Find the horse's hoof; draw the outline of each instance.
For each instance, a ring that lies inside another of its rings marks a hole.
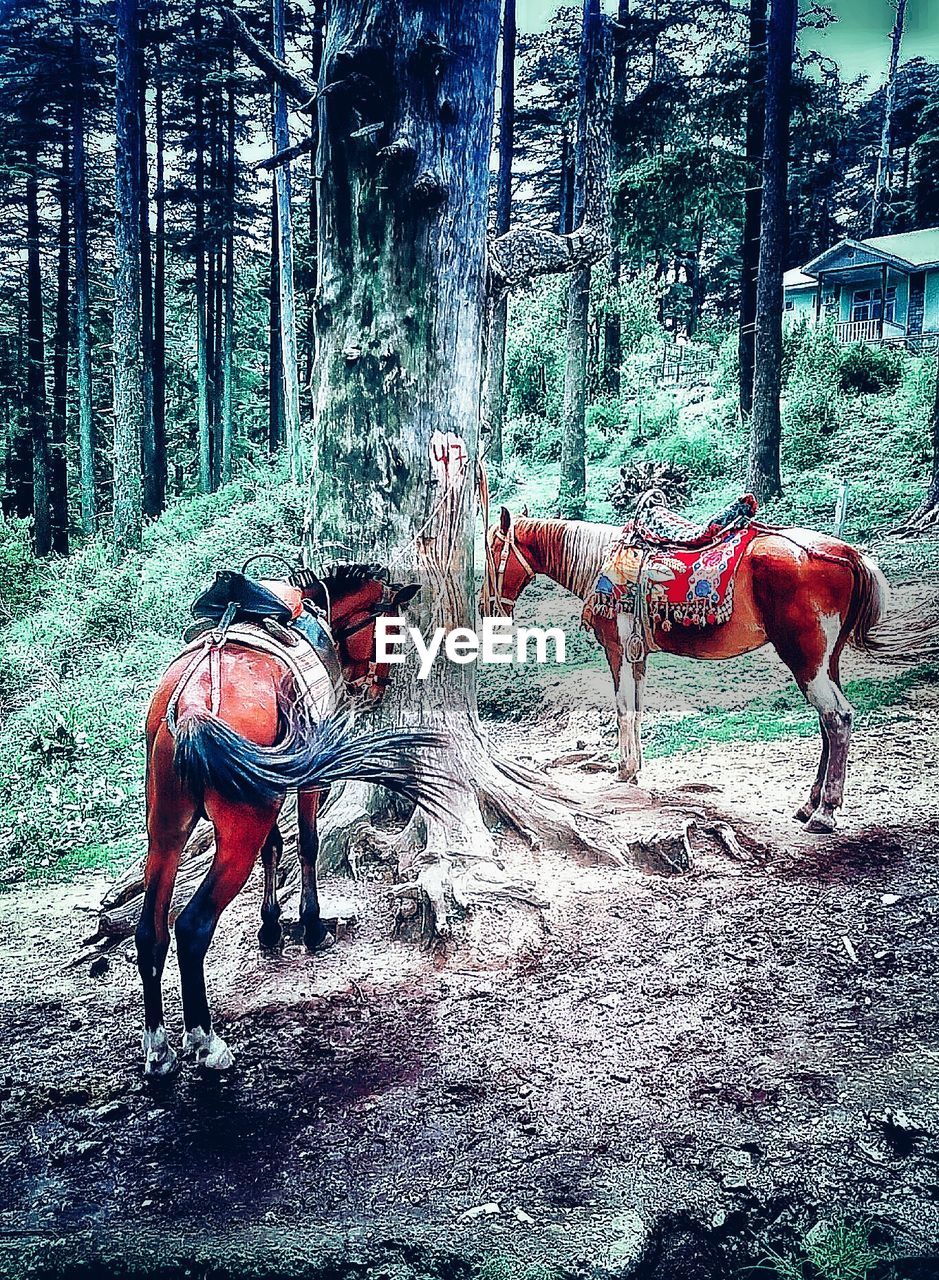
[[[304,941],[307,949],[312,952],[320,952],[328,950],[336,945],[336,937],[324,926],[320,924],[315,931],[309,931],[304,934]]]
[[[142,1048],[145,1054],[144,1076],[159,1078],[169,1076],[177,1067],[177,1055],[170,1045],[164,1028],[162,1026],[153,1031],[145,1030],[142,1039]]]
[[[806,830],[811,833],[818,834],[832,834],[836,828],[836,822],[833,815],[829,816],[818,812],[806,823]]]
[[[183,1035],[183,1050],[184,1056],[193,1058],[195,1067],[213,1071],[225,1071],[232,1067],[234,1060],[233,1054],[223,1039],[213,1029],[208,1032],[197,1026]]]
[[[807,801],[794,812],[793,817],[796,821],[803,823],[808,823],[816,811],[816,807],[811,801]]]
[[[283,937],[283,930],[279,924],[272,926],[265,923],[261,927],[257,935],[259,944],[263,950],[270,953],[278,952],[282,949]]]

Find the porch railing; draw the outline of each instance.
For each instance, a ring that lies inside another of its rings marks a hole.
[[[842,322],[835,325],[835,337],[838,342],[847,344],[860,342],[879,343],[883,339],[882,324],[881,319],[869,319],[871,320]]]

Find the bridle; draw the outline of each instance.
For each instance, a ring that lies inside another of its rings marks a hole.
[[[362,675],[353,679],[345,678],[345,686],[348,694],[361,696],[377,691],[382,696],[390,684],[390,671],[383,675],[378,674],[380,665],[375,659],[373,646],[372,655],[368,662],[367,669]],[[385,598],[383,590],[383,598],[363,611],[363,616],[355,621],[337,628],[332,634],[337,643],[347,640],[367,627],[376,623],[378,618],[394,616],[393,602]]]
[[[503,541],[498,563],[492,553],[491,545],[487,550],[487,568],[493,569],[494,591],[487,590],[487,602],[490,607],[494,604],[502,617],[511,617],[514,606],[521,591],[538,575],[518,545],[515,536],[515,528],[513,523],[507,532],[499,531]],[[510,557],[513,553],[526,576],[515,599],[508,599],[505,595],[505,576]]]

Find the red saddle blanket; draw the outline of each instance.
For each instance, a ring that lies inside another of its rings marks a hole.
[[[583,625],[589,627],[596,617],[614,618],[621,613],[636,614],[639,610],[641,592],[650,631],[657,625],[667,632],[675,625],[706,627],[725,623],[732,614],[735,576],[744,550],[762,530],[751,526],[757,503],[748,495],[705,526],[698,528],[667,510],[658,508],[644,517],[639,529],[630,521],[613,547],[583,612]]]

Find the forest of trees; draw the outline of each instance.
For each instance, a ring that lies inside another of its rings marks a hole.
[[[390,191],[408,179],[408,200],[431,213],[445,200],[442,175],[415,169],[423,144],[385,118],[383,36],[398,38],[382,4],[351,6],[375,34],[365,59],[349,49],[340,4],[325,25],[324,4],[153,0],[6,0],[0,44],[0,161],[4,173],[0,273],[0,425],[4,452],[3,515],[29,521],[37,555],[60,554],[100,530],[120,555],[174,496],[213,490],[230,479],[240,460],[285,450],[293,477],[301,478],[340,416],[341,387],[328,366],[341,332],[346,370],[362,334],[391,345],[374,289],[346,299],[321,245],[334,257],[358,178],[343,178],[338,156],[378,156]],[[517,34],[514,0],[503,0],[501,57],[479,70],[493,125],[489,216],[491,241],[525,248],[517,233],[590,234],[579,265],[543,263],[531,272],[569,270],[563,448],[558,511],[583,514],[585,385],[619,389],[622,291],[628,282],[648,273],[664,330],[693,338],[704,330],[739,328],[739,409],[752,426],[750,480],[764,496],[779,490],[780,275],[838,239],[939,224],[939,65],[899,59],[884,88],[846,81],[834,63],[812,52],[812,24],[828,20],[812,9],[796,43],[794,0],[621,0],[603,16],[598,0],[560,9],[543,34]],[[483,432],[491,462],[501,462],[508,294],[527,278],[493,248],[483,338],[488,376]],[[394,92],[420,134],[421,66],[418,57]],[[421,6],[420,48],[429,51],[448,6]],[[383,386],[389,367],[372,374],[361,359],[361,388]],[[363,451],[348,430],[347,457]],[[354,324],[337,313],[359,307]]]

